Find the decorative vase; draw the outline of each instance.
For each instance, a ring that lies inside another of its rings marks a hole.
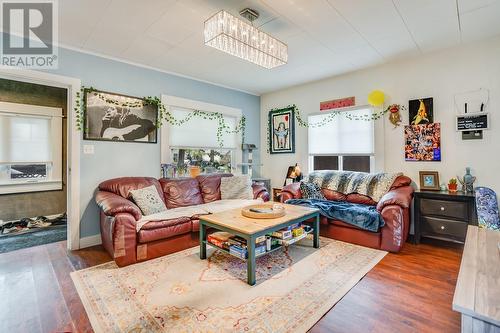
[[[463,190],[463,192],[469,193],[473,193],[474,191],[474,182],[476,181],[476,177],[471,175],[471,169],[472,168],[468,167],[466,169],[466,173],[462,178],[458,178],[458,179],[462,186]]]
[[[194,178],[201,174],[201,168],[198,166],[192,166],[190,167],[189,168],[189,172],[191,177]]]

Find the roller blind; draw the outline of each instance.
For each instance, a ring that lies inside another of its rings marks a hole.
[[[15,115],[4,115],[0,114],[0,162],[4,163],[31,162],[48,162],[52,160],[51,120],[49,117],[42,117]]]
[[[169,126],[169,143],[171,147],[205,148],[220,148],[217,138],[218,120],[209,120],[198,117],[195,116],[181,126]],[[237,133],[227,133],[223,131],[222,135],[223,147],[221,148],[233,149],[237,147]],[[176,119],[184,119],[194,110],[175,107],[173,107],[169,110]],[[224,116],[225,123],[228,125],[231,130],[234,130],[237,123],[237,117]]]
[[[374,126],[373,121],[355,120],[350,120],[341,114],[338,114],[332,121],[323,126],[308,128],[308,146],[310,155],[336,155],[365,154],[370,155],[374,153]],[[325,120],[330,114],[326,113],[317,115],[309,115],[308,120],[309,124],[319,123]],[[361,116],[371,114],[372,110],[367,108],[349,111]]]

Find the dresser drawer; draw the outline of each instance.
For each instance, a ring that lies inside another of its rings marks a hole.
[[[448,220],[439,218],[429,217],[422,217],[421,226],[423,235],[440,236],[447,238],[451,238],[461,242],[465,241],[466,232],[467,232],[468,223],[459,221]]]
[[[420,203],[420,209],[422,215],[433,215],[441,217],[445,217],[467,221],[469,220],[468,206],[466,202],[455,201],[451,201],[432,199],[422,199]]]

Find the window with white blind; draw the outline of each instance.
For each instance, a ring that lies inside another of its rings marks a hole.
[[[169,142],[171,147],[200,148],[216,148],[235,149],[237,145],[237,134],[224,131],[222,133],[222,137],[223,147],[221,147],[217,138],[218,122],[216,119],[210,120],[195,116],[181,126],[170,126],[169,131]],[[193,112],[193,109],[174,107],[169,110],[176,119],[185,119],[189,114]],[[237,118],[234,116],[224,115],[224,122],[232,129],[236,128]]]
[[[179,168],[188,168],[192,166],[199,166],[204,173],[217,172],[234,172],[241,161],[241,133],[234,133],[230,131],[235,129],[242,116],[241,110],[228,107],[170,96],[163,96],[163,103],[168,106],[168,110],[175,119],[185,119],[195,110],[222,113],[226,124],[230,130],[221,132],[221,140],[219,141],[217,135],[219,124],[217,119],[210,120],[198,116],[194,116],[180,126],[173,126],[167,123],[161,133],[162,153],[162,163],[174,164]]]
[[[30,105],[0,102],[0,194],[51,190],[62,189],[62,110],[58,108],[43,107]]]
[[[325,125],[316,127],[313,125],[328,120],[329,113],[314,114],[308,117],[308,121],[310,125],[308,129],[308,146],[310,170],[336,170],[370,172],[373,170],[374,160],[374,122],[362,120],[351,120],[342,115],[341,111],[336,111],[340,113]],[[370,115],[373,111],[369,108],[360,108],[355,110],[350,109],[349,112],[354,113],[362,117],[364,115]]]

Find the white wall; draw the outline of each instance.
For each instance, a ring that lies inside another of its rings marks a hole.
[[[296,104],[303,114],[319,112],[319,102],[344,97],[355,96],[357,105],[366,104],[368,93],[376,88],[386,93],[386,104],[398,103],[408,106],[408,100],[424,97],[434,97],[434,121],[442,123],[442,162],[405,162],[404,157],[404,149],[403,125],[395,129],[386,117],[376,125],[377,169],[392,172],[402,171],[417,183],[419,170],[439,170],[442,184],[452,177],[464,175],[466,165],[471,167],[473,175],[477,176],[477,185],[490,186],[500,194],[500,37],[482,42],[463,46],[359,71],[348,74],[290,88],[261,96],[261,159],[263,164],[262,173],[264,177],[271,178],[273,186],[281,186],[288,166],[298,162],[307,173],[307,129],[296,125],[296,153],[271,155],[265,151],[266,143],[266,129],[269,109]],[[484,140],[462,141],[460,133],[455,131],[455,115],[454,96],[459,93],[475,90],[486,87],[490,92],[490,99],[486,109],[491,115],[491,130],[484,131]],[[408,124],[408,113],[403,111],[403,124]]]

